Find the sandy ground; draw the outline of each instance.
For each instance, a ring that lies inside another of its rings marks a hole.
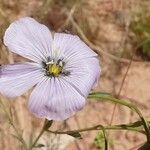
[[[131,0],[126,1],[116,0],[112,1],[108,0],[108,1],[91,0],[85,1],[83,0],[80,4],[82,5],[78,7],[83,9],[79,11],[75,11],[75,17],[78,18],[77,21],[83,31],[90,41],[99,46],[105,51],[115,55],[118,57],[125,49],[129,51],[134,47],[127,35],[133,34],[128,31],[128,25],[130,24],[131,14],[135,14],[139,9],[142,10],[143,6],[140,5],[140,1]],[[0,0],[3,10],[0,9],[2,21],[3,31],[10,22],[20,17],[30,15],[40,19],[51,28],[57,30],[65,30],[62,26],[66,17],[63,10],[60,6],[56,6],[47,11],[47,6],[42,6],[42,0],[29,0],[25,1],[7,0],[6,1]],[[120,96],[131,99],[140,109],[145,117],[149,119],[150,113],[149,109],[150,97],[150,91],[149,93],[150,85],[150,63],[141,60],[137,62],[133,61],[125,80]],[[13,119],[17,129],[27,141],[31,141],[33,137],[38,134],[39,130],[42,126],[43,120],[37,118],[28,112],[27,107],[27,100],[29,96],[29,92],[23,96],[18,98],[13,101],[7,101],[3,96],[2,99],[7,109],[10,107],[13,115]],[[114,104],[103,102],[97,102],[88,100],[88,102],[85,108],[67,121],[67,127],[70,129],[75,129],[93,126],[98,124],[109,125],[111,120]],[[129,64],[116,61],[105,55],[99,55],[102,72],[98,85],[95,89],[97,91],[103,91],[115,94],[118,94],[120,87],[126,71]],[[98,132],[93,131],[82,133],[83,140],[76,140],[67,135],[57,136],[46,134],[40,139],[39,143],[45,144],[48,147],[41,149],[54,150],[96,150],[98,149],[94,143],[94,139],[97,133]],[[115,150],[136,150],[138,145],[143,144],[146,139],[143,135],[126,131],[108,131],[110,141],[112,141],[113,145],[110,149]],[[0,113],[0,141],[1,139],[0,149],[9,150],[20,150],[19,143],[16,139],[12,137],[11,133],[16,134],[13,129],[8,123],[7,116],[2,110]],[[138,119],[137,115],[132,112],[127,108],[117,105],[112,124],[128,123],[139,120]],[[0,63],[5,63],[22,60],[22,58],[7,52],[4,46],[1,43]],[[75,28],[68,24],[65,29],[72,33],[76,33]],[[56,129],[61,128],[61,123],[55,123],[52,128]],[[147,6],[148,1],[144,2]],[[69,9],[70,6],[65,5]],[[83,22],[87,23],[82,24]]]

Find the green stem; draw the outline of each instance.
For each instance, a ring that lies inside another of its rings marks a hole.
[[[139,130],[135,128],[128,127],[124,125],[119,125],[107,126],[97,125],[92,127],[80,129],[74,130],[63,131],[59,131],[45,130],[48,132],[55,134],[69,134],[75,132],[84,132],[94,130],[128,130],[138,132],[144,134],[146,133],[142,130]]]
[[[29,150],[32,150],[36,145],[39,139],[43,134],[45,131],[45,127],[47,123],[47,122],[46,118],[42,129],[37,137],[33,143],[30,147]]]
[[[102,100],[108,101],[120,104],[121,105],[123,105],[135,111],[139,116],[143,124],[143,126],[145,130],[147,138],[147,142],[149,142],[150,144],[150,136],[149,127],[146,120],[144,118],[142,114],[138,108],[134,105],[132,103],[125,101],[127,100],[120,99],[122,100],[118,99],[117,99],[109,95],[103,95],[103,96],[99,94],[91,94],[90,93],[89,98],[98,98]]]
[[[105,150],[108,150],[108,136],[106,135],[106,131],[104,127],[105,126],[101,126],[104,138],[105,144]]]
[[[140,111],[136,106],[132,105],[132,106],[139,116],[141,120],[143,123],[144,128],[147,136],[147,142],[150,143],[150,135],[149,126],[147,122]]]

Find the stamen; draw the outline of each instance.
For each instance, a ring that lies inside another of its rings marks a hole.
[[[47,61],[46,65],[54,64],[54,60],[52,60],[48,62]]]
[[[50,75],[55,76],[59,76],[62,71],[62,67],[56,64],[49,64],[48,66],[48,70],[47,70]]]
[[[66,64],[62,61],[64,59],[58,59],[57,62],[53,59],[50,59],[50,56],[49,59],[48,57],[49,61],[45,63],[44,64],[43,66],[46,70],[46,75],[51,76],[58,77],[60,75],[67,76],[71,73],[70,72],[66,71],[63,70],[63,66]]]

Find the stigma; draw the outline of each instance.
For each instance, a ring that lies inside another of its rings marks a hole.
[[[63,66],[64,66],[64,62],[60,59],[56,61],[53,60],[49,61],[46,63],[45,62],[46,75],[50,76],[57,77],[61,74],[62,74]]]
[[[53,76],[59,76],[60,75],[62,71],[62,67],[56,64],[51,64],[47,66],[48,70],[47,68],[48,74],[49,74]]]

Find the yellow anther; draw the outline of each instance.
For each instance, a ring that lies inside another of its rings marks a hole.
[[[62,67],[60,65],[56,64],[49,64],[48,67],[48,73],[54,76],[58,76],[62,71]]]

